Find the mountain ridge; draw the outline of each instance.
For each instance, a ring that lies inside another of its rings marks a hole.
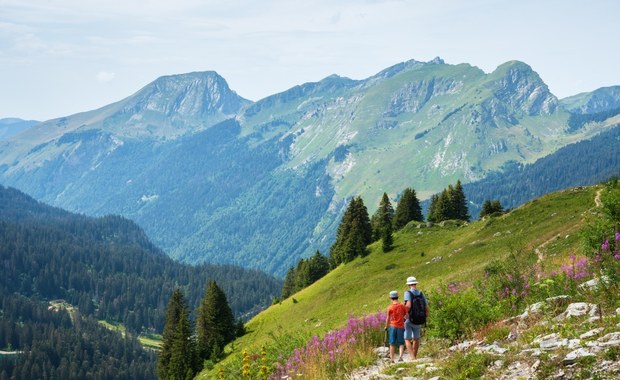
[[[589,122],[572,129],[567,123],[571,115],[532,68],[521,61],[508,61],[489,73],[469,64],[448,65],[439,58],[429,62],[409,61],[397,64],[361,81],[333,75],[316,82],[306,83],[252,103],[233,92],[215,71],[161,77],[128,98],[96,110],[42,123],[16,138],[0,141],[0,182],[21,189],[37,199],[77,212],[95,215],[119,213],[138,222],[157,245],[173,256],[189,262],[234,263],[283,275],[289,267],[318,249],[326,254],[347,200],[354,195],[362,195],[371,213],[384,191],[394,200],[402,189],[413,186],[422,200],[460,178],[465,183],[482,179],[508,162],[531,163],[571,143],[588,139],[613,127],[604,121]],[[256,202],[259,198],[289,208],[278,212]],[[263,232],[254,236],[256,227]]]

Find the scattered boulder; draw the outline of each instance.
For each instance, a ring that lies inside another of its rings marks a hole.
[[[387,347],[379,347],[374,350],[378,357],[381,358],[388,358],[389,356],[389,348]]]
[[[587,315],[595,319],[599,318],[600,312],[598,305],[584,302],[571,303],[567,308],[566,311],[552,319],[557,322],[565,321],[567,319],[578,317],[582,317]]]
[[[464,351],[469,349],[472,347],[476,346],[482,342],[479,341],[468,340],[452,346],[448,349],[452,352],[459,351]]]
[[[497,342],[494,342],[494,343],[490,345],[480,346],[476,348],[479,351],[485,352],[493,354],[497,354],[502,355],[504,354],[509,350],[507,349],[499,346]]]
[[[566,365],[575,363],[579,358],[589,357],[596,356],[596,355],[589,350],[585,348],[579,348],[573,351],[572,351],[568,354],[567,354],[563,360],[563,363]]]
[[[599,327],[582,334],[581,334],[579,338],[584,340],[595,337],[596,336],[600,334],[604,329],[601,327]]]

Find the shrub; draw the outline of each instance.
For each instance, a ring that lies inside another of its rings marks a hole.
[[[451,358],[445,362],[442,371],[445,377],[448,378],[458,380],[479,379],[483,377],[489,365],[493,362],[494,358],[490,354],[476,353],[464,353],[458,352],[451,356]]]
[[[497,304],[490,303],[480,297],[480,296],[474,289],[470,288],[463,291],[453,291],[447,286],[442,286],[439,291],[430,293],[429,298],[429,306],[432,311],[432,315],[430,319],[428,332],[430,336],[435,337],[448,339],[454,342],[470,336],[478,329],[497,319],[501,314]]]
[[[505,259],[499,260],[494,260],[485,267],[484,279],[480,282],[476,286],[480,293],[490,302],[497,303],[504,308],[504,314],[513,313],[526,303],[526,298],[529,293],[531,284],[534,278],[534,265],[536,262],[536,255],[533,251],[528,253],[522,252],[511,252]]]

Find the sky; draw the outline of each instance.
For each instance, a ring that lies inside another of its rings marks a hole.
[[[0,118],[11,117],[42,121],[99,108],[129,96],[160,76],[212,70],[224,77],[232,89],[245,98],[255,101],[306,82],[315,82],[333,74],[363,80],[392,65],[409,60],[428,61],[439,55],[448,64],[468,63],[489,73],[505,61],[518,60],[528,63],[559,98],[620,84],[620,0],[379,0],[89,0],[0,0]]]

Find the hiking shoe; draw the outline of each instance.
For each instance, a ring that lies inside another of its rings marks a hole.
[[[400,357],[399,357],[398,361],[401,362],[405,361],[404,360],[402,356]]]

